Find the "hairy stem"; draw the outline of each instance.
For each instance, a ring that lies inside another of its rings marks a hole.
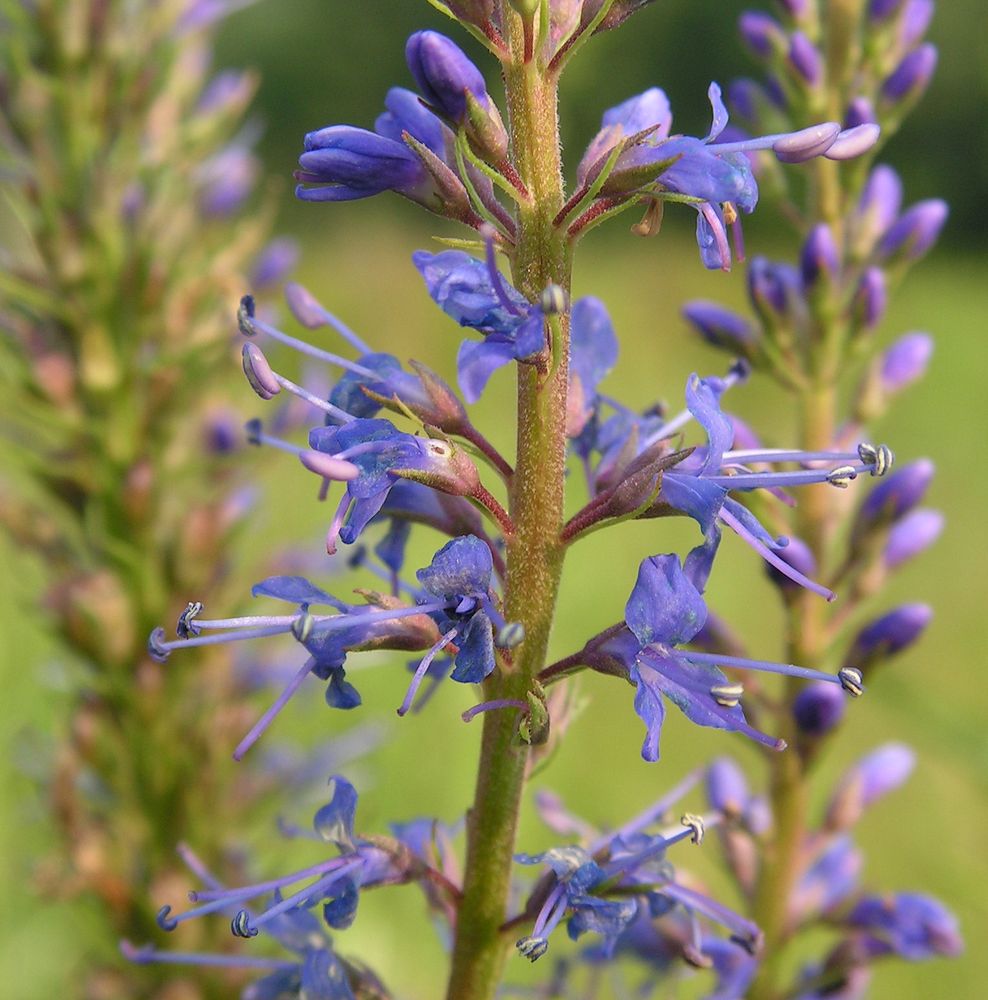
[[[525,642],[516,650],[510,667],[503,663],[485,684],[484,699],[525,699],[543,665],[556,602],[564,552],[559,536],[563,521],[565,433],[569,316],[563,315],[557,355],[547,377],[531,366],[518,366],[517,460],[508,503],[515,532],[508,542],[508,569],[505,593],[505,617],[525,625]],[[491,712],[485,716],[475,798],[468,817],[466,866],[447,1000],[491,1000],[501,979],[507,944],[499,930],[505,919],[520,799],[524,786],[527,747],[517,738],[515,713]],[[566,239],[552,224],[564,201],[560,166],[556,77],[540,73],[534,61],[525,62],[525,38],[521,20],[505,1],[502,14],[513,56],[504,69],[514,165],[532,200],[517,207],[517,239],[513,265],[513,284],[532,302],[550,282],[570,289],[570,261]]]

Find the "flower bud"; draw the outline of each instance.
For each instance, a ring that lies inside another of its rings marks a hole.
[[[923,551],[935,542],[941,533],[944,525],[944,516],[940,511],[929,509],[915,509],[892,525],[883,555],[885,567],[890,570],[895,569]]]
[[[739,32],[743,41],[755,56],[767,59],[776,53],[786,51],[786,36],[781,26],[775,19],[760,11],[745,11],[740,15],[738,23]]]
[[[902,6],[904,0],[869,0],[867,15],[870,21],[874,23],[885,20],[893,16]]]
[[[721,757],[714,760],[706,770],[706,793],[710,808],[723,812],[727,817],[737,817],[743,813],[750,797],[747,781],[740,767],[731,758]]]
[[[916,961],[938,956],[957,957],[964,949],[956,917],[937,900],[917,894],[899,893],[894,895],[867,896],[858,901],[846,921],[863,939],[866,950],[871,956],[894,954],[906,959]]]
[[[827,284],[832,283],[840,268],[840,254],[831,230],[826,224],[821,223],[813,227],[803,244],[800,260],[800,266],[803,283],[807,289],[811,289],[821,281]]]
[[[938,57],[937,48],[931,44],[925,44],[908,53],[881,86],[881,96],[883,101],[890,105],[917,100],[925,91],[935,70]]]
[[[860,125],[877,122],[874,109],[868,98],[860,96],[852,99],[845,110],[844,123],[847,129],[854,128]]]
[[[790,325],[796,312],[802,308],[802,286],[799,274],[791,265],[769,261],[762,257],[755,257],[750,262],[747,274],[747,282],[749,299],[767,327]]]
[[[932,618],[933,611],[927,604],[916,603],[903,605],[880,617],[863,628],[855,638],[847,659],[863,666],[886,659],[907,649],[919,639]]]
[[[307,134],[304,139],[304,151],[299,160],[301,170],[295,173],[300,183],[296,189],[296,197],[308,201],[347,201],[369,197],[387,190],[392,190],[433,210],[440,210],[442,202],[430,175],[416,154],[403,143],[366,130],[345,125],[334,125]]]
[[[299,249],[296,241],[289,238],[276,238],[267,244],[258,255],[252,266],[250,274],[250,286],[255,289],[279,283],[296,265],[299,255]]]
[[[824,824],[826,829],[833,831],[848,829],[857,823],[867,808],[880,798],[899,787],[909,776],[915,764],[915,755],[910,748],[900,743],[887,743],[862,758],[847,771],[841,780],[828,807]]]
[[[792,705],[792,713],[800,735],[811,738],[819,738],[829,733],[839,725],[844,716],[847,696],[839,686],[822,681],[815,681],[808,684],[799,692]]]
[[[901,518],[921,502],[932,480],[935,470],[933,463],[927,459],[919,459],[903,467],[879,483],[865,499],[858,511],[853,532],[855,540],[859,540],[875,529],[890,525]]]
[[[493,0],[447,0],[446,5],[449,9],[461,22],[481,27],[489,23],[493,10]]]
[[[897,173],[888,165],[878,165],[871,172],[859,199],[857,208],[852,217],[849,245],[857,257],[863,258],[869,255],[877,242],[893,225],[899,212],[902,196],[902,185]]]
[[[841,131],[841,125],[836,122],[824,122],[786,135],[775,142],[772,147],[777,158],[783,163],[801,163],[825,153],[836,141]]]
[[[902,336],[889,347],[881,358],[880,376],[883,390],[889,394],[897,393],[919,379],[925,374],[933,349],[933,341],[929,335],[921,332],[911,332]]]
[[[893,262],[918,260],[932,247],[946,221],[949,210],[947,204],[939,199],[930,199],[915,204],[899,217],[883,236],[878,247],[879,258],[885,261]]]
[[[904,48],[908,49],[917,44],[925,34],[933,17],[935,7],[934,0],[906,0],[900,21],[900,42]]]
[[[410,36],[406,45],[406,59],[410,70],[427,102],[443,117],[455,125],[465,127],[470,138],[479,151],[495,161],[502,161],[507,154],[508,138],[498,111],[487,91],[483,75],[467,56],[451,39],[435,31],[419,31]]]
[[[863,272],[851,303],[851,316],[859,332],[870,332],[879,324],[886,312],[888,300],[887,286],[884,272],[878,267],[869,267]]]
[[[713,346],[722,348],[732,353],[749,357],[755,348],[757,336],[751,324],[744,318],[716,303],[704,300],[696,300],[686,304],[682,309],[684,317],[707,342]]]
[[[817,571],[817,562],[810,548],[799,537],[791,537],[787,545],[773,551],[779,558],[805,577],[814,578]],[[769,563],[763,563],[770,580],[782,590],[784,594],[795,595],[803,592],[802,587]]]
[[[788,56],[789,63],[798,75],[807,83],[812,86],[818,85],[822,77],[822,61],[820,53],[806,35],[798,31],[791,35]]]

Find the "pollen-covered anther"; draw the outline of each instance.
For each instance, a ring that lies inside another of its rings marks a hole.
[[[842,489],[846,489],[852,481],[857,478],[857,473],[853,466],[841,466],[830,471],[827,475],[827,482],[834,486]]]
[[[725,225],[729,226],[734,224],[738,220],[739,216],[737,209],[732,202],[725,202],[721,205]]]
[[[861,671],[855,667],[844,666],[840,669],[837,675],[842,688],[849,694],[854,697],[859,697],[863,692],[863,680]]]
[[[190,602],[179,617],[176,626],[176,632],[180,639],[186,639],[200,634],[201,628],[196,624],[194,619],[203,611],[204,607],[203,603],[198,601]]]
[[[545,954],[548,948],[548,941],[544,938],[530,936],[519,939],[516,943],[516,947],[521,954],[532,962],[534,962]]]
[[[893,467],[895,459],[894,452],[885,444],[876,446],[866,443],[860,443],[857,450],[859,457],[864,464],[872,466],[870,473],[873,477],[882,477]]]
[[[254,927],[250,922],[250,915],[247,910],[240,909],[232,919],[230,924],[231,930],[234,936],[244,938],[251,938],[258,935],[258,928]]]
[[[702,817],[689,813],[685,813],[681,818],[680,823],[691,831],[691,842],[696,845],[701,844],[704,838],[705,832],[705,824]]]
[[[566,311],[568,304],[568,297],[565,290],[560,286],[556,284],[549,284],[542,292],[540,303],[542,311],[546,315],[557,315]]]
[[[305,643],[310,636],[314,625],[314,620],[311,614],[306,610],[301,613],[292,623],[291,630],[293,635],[299,643]]]
[[[524,640],[525,634],[524,625],[520,622],[507,622],[497,633],[495,643],[499,649],[511,649],[517,647]]]
[[[710,688],[710,693],[718,705],[730,708],[738,705],[744,690],[743,685],[739,683],[724,684],[715,685]]]

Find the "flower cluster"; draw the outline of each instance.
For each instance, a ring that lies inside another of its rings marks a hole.
[[[714,970],[716,998],[778,998],[778,954],[803,926],[831,920],[841,940],[785,994],[810,999],[859,980],[874,957],[954,954],[960,942],[948,913],[923,897],[897,896],[886,906],[859,890],[857,855],[847,832],[864,809],[900,779],[907,752],[896,746],[862,762],[836,792],[821,829],[811,829],[803,806],[808,769],[877,662],[915,642],[930,616],[924,605],[907,605],[863,627],[849,646],[838,643],[845,620],[828,611],[839,587],[854,614],[885,573],[915,555],[939,531],[939,515],[917,508],[932,468],[922,460],[895,470],[892,450],[861,439],[865,423],[923,370],[930,349],[923,335],[909,334],[873,364],[850,420],[834,427],[838,379],[873,333],[889,282],[930,246],[945,214],[937,202],[900,213],[894,174],[876,167],[860,190],[838,187],[849,216],[809,222],[799,267],[754,259],[747,272],[757,326],[711,303],[692,304],[686,314],[707,340],[737,356],[724,376],[688,377],[683,411],[640,410],[601,391],[618,358],[618,336],[600,299],[570,297],[572,254],[589,229],[633,205],[646,212],[635,231],[654,234],[667,201],[694,208],[702,263],[726,270],[743,254],[739,217],[757,206],[759,178],[805,162],[814,179],[865,176],[883,124],[861,113],[821,122],[811,109],[841,105],[795,98],[827,82],[822,59],[803,21],[816,3],[787,4],[787,27],[760,15],[742,21],[756,51],[791,67],[773,106],[793,112],[784,127],[730,128],[720,87],[711,83],[712,126],[703,138],[673,134],[667,97],[656,87],[609,110],[578,164],[571,192],[564,189],[555,108],[558,75],[595,32],[616,27],[642,3],[487,0],[439,4],[500,60],[508,109],[502,115],[482,73],[454,41],[432,30],[411,35],[405,55],[417,92],[393,88],[373,131],[334,124],[307,134],[297,176],[301,200],[332,203],[393,191],[473,232],[439,253],[417,252],[412,260],[438,310],[468,333],[456,356],[458,391],[425,366],[377,351],[297,284],[286,288],[288,308],[302,328],[338,332],[342,354],[317,347],[274,323],[245,295],[239,309],[244,374],[259,398],[292,396],[316,418],[303,444],[256,420],[247,425],[251,444],[293,455],[319,482],[319,499],[340,493],[325,539],[329,556],[350,545],[352,567],[385,583],[350,604],[302,576],[272,576],[252,593],[292,605],[290,613],[205,620],[196,601],[179,617],[176,640],[156,628],[147,649],[159,662],[178,649],[289,635],[307,654],[291,681],[234,751],[241,758],[311,673],[324,681],[329,705],[354,710],[362,701],[347,674],[348,657],[373,649],[419,653],[397,714],[419,707],[443,678],[480,687],[463,720],[485,716],[476,800],[467,812],[465,870],[452,863],[445,827],[425,820],[394,828],[392,838],[354,836],[354,788],[340,778],[314,826],[340,855],[288,876],[241,889],[208,888],[190,912],[160,917],[166,930],[192,917],[227,909],[235,936],[249,938],[318,907],[333,931],[350,925],[361,889],[416,880],[453,939],[449,997],[489,999],[498,991],[507,933],[533,963],[547,952],[554,929],[566,920],[571,939],[592,931],[600,941],[559,968],[636,954],[662,975],[682,963]],[[696,725],[738,733],[770,750],[772,800],[753,795],[737,767],[722,760],[705,771],[711,810],[659,829],[665,813],[702,773],[618,831],[601,834],[544,795],[542,812],[555,832],[582,840],[533,854],[513,855],[522,791],[546,745],[567,726],[553,689],[585,668],[622,679],[634,687],[633,709],[645,726],[642,758],[657,762],[667,700]],[[689,517],[699,528],[699,542],[682,558],[657,540],[639,568],[621,620],[547,666],[548,641],[566,551],[593,531],[672,516]],[[785,602],[791,664],[751,658],[707,607],[704,593],[726,528],[760,554]],[[753,375],[771,374],[807,403],[801,445],[764,444],[722,405]],[[276,968],[269,991],[342,998],[379,994],[319,936],[301,947],[284,937],[297,958]],[[670,864],[666,854],[678,840],[698,842],[715,827],[747,912],[733,912]],[[468,409],[507,368],[518,382],[518,453],[509,461],[474,424]],[[304,386],[283,375],[264,351],[273,344],[291,348],[332,372]],[[448,539],[413,579],[404,572],[409,533],[425,525]],[[840,491],[865,478],[878,480],[840,536],[847,558],[835,560]],[[567,466],[583,471],[587,500],[569,519],[563,516]],[[546,866],[520,910],[512,863]],[[900,80],[881,87],[893,105],[916,90]],[[245,902],[274,891],[270,905],[245,909]],[[866,96],[871,64],[853,82]]]

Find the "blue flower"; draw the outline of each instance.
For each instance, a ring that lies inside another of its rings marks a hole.
[[[643,759],[655,762],[659,757],[659,739],[665,715],[663,697],[670,699],[694,724],[739,732],[773,749],[783,749],[785,744],[750,727],[739,703],[741,692],[712,662],[717,657],[676,650],[697,635],[706,620],[706,607],[689,573],[705,573],[702,553],[692,561],[688,558],[685,572],[677,555],[654,556],[643,561],[625,610],[625,627],[587,649],[590,661],[612,661],[620,665],[637,688],[634,705],[636,712],[645,723],[647,732],[642,748]]]
[[[429,294],[442,310],[461,325],[476,330],[484,335],[483,341],[464,341],[459,350],[457,364],[460,387],[468,402],[476,402],[494,371],[514,360],[523,361],[532,359],[546,349],[544,315],[540,307],[529,303],[497,274],[490,264],[480,261],[461,251],[449,250],[436,254],[418,250],[413,256],[413,261],[425,280]]]
[[[602,197],[621,198],[645,193],[661,199],[665,192],[691,201],[698,212],[697,242],[706,267],[729,269],[732,260],[726,229],[734,227],[736,245],[741,246],[737,210],[750,214],[757,204],[758,190],[747,153],[770,148],[783,162],[798,162],[821,154],[837,160],[858,155],[878,140],[878,126],[868,125],[842,131],[840,125],[832,122],[791,133],[749,138],[729,142],[719,141],[729,119],[718,85],[712,82],[708,90],[712,111],[712,125],[705,139],[670,135],[672,117],[667,97],[655,87],[605,112],[601,129],[591,142],[578,168],[578,178],[585,189],[608,169],[599,190]],[[607,168],[607,158],[620,147],[615,160]]]
[[[398,430],[389,421],[377,419],[357,419],[338,426],[317,427],[310,431],[309,443],[312,450],[350,463],[358,469],[357,475],[345,482],[344,492],[327,536],[327,551],[335,551],[337,537],[346,544],[354,542],[369,522],[382,508],[392,487],[402,478],[420,482],[433,488],[459,496],[469,495],[479,483],[476,469],[466,455],[444,441],[422,438]]]

